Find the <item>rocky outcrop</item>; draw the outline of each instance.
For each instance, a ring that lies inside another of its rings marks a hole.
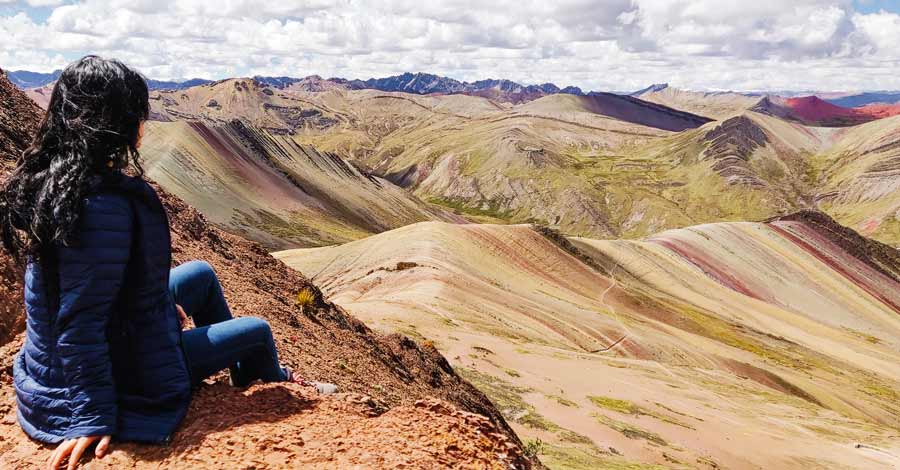
[[[708,145],[700,158],[712,160],[712,169],[721,175],[730,184],[753,186],[766,186],[765,182],[756,175],[749,167],[748,162],[754,151],[758,148],[766,145],[768,141],[765,131],[749,117],[742,115],[726,120],[705,134],[703,139]]]
[[[0,69],[0,174],[4,175],[14,167],[15,162],[30,143],[32,134],[39,124],[40,109],[22,92],[9,82],[4,71]],[[7,342],[14,332],[21,331],[24,327],[24,312],[21,300],[22,296],[21,285],[22,271],[4,251],[0,250],[0,344]]]

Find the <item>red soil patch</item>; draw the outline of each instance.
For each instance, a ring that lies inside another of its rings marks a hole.
[[[885,118],[897,115],[900,115],[900,104],[885,104],[877,103],[855,108],[858,111],[862,113],[873,117],[877,119]]]
[[[808,97],[787,98],[784,103],[801,119],[807,121],[815,122],[832,120],[840,118],[856,118],[868,115],[855,109],[841,107],[827,102],[815,96],[806,96]]]
[[[742,362],[727,358],[720,358],[717,359],[725,369],[740,377],[747,378],[776,391],[786,394],[795,396],[817,405],[823,407],[822,403],[798,387],[792,384],[773,372]]]
[[[230,468],[236,469],[305,468],[337,469],[342,468],[453,468],[508,469],[521,459],[516,446],[483,416],[461,411],[438,400],[423,400],[382,413],[368,397],[352,394],[323,398],[306,388],[293,384],[259,384],[244,391],[222,384],[217,384],[200,390],[192,403],[188,416],[169,447],[114,442],[110,454],[101,459],[82,460],[90,469],[134,469]],[[51,450],[35,442],[22,438],[9,443],[0,441],[0,468],[40,468]],[[0,394],[0,419],[4,424],[15,421],[15,411],[9,406],[11,390],[6,386]]]
[[[758,295],[748,286],[734,275],[728,271],[727,267],[723,266],[718,266],[716,261],[705,253],[688,244],[682,243],[679,241],[656,237],[647,240],[661,245],[682,257],[682,258],[702,271],[708,276],[723,285],[733,290],[753,298],[766,301]]]

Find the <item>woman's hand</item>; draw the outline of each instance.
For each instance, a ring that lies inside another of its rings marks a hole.
[[[180,305],[176,304],[176,308],[179,315],[181,326],[183,330],[190,328],[190,321],[188,316]]]
[[[94,443],[100,440],[95,450],[95,456],[100,459],[108,452],[111,436],[89,436],[65,441],[59,445],[51,456],[47,463],[47,470],[58,470],[64,459],[68,456],[68,463],[67,470],[74,470],[84,451]]]

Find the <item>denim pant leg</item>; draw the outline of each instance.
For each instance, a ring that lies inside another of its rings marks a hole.
[[[232,319],[232,315],[226,301],[219,281],[213,269],[208,263],[201,261],[191,261],[180,265],[170,271],[169,289],[173,296],[176,304],[181,305],[187,314],[193,319],[196,326],[201,327]]]
[[[183,332],[182,342],[194,385],[198,384],[206,378],[229,367],[233,383],[242,386],[258,379],[266,381],[287,381],[287,375],[280,366],[270,328],[265,321],[257,318],[247,318],[233,319],[214,271],[208,263],[200,261],[192,261],[174,268],[170,275],[170,290],[176,303],[182,306],[186,313],[192,317],[197,328]]]
[[[232,383],[237,386],[245,386],[254,381],[275,382],[288,380],[286,371],[281,367],[270,328],[265,320],[252,317],[242,317],[186,331],[182,335],[183,346],[194,384],[198,384],[204,379],[227,367],[231,368]]]

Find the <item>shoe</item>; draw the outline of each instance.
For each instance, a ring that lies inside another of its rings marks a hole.
[[[290,382],[296,383],[303,386],[314,387],[319,394],[328,395],[333,394],[337,392],[337,386],[330,383],[319,382],[307,380],[298,373],[292,371],[289,367],[284,367]]]

